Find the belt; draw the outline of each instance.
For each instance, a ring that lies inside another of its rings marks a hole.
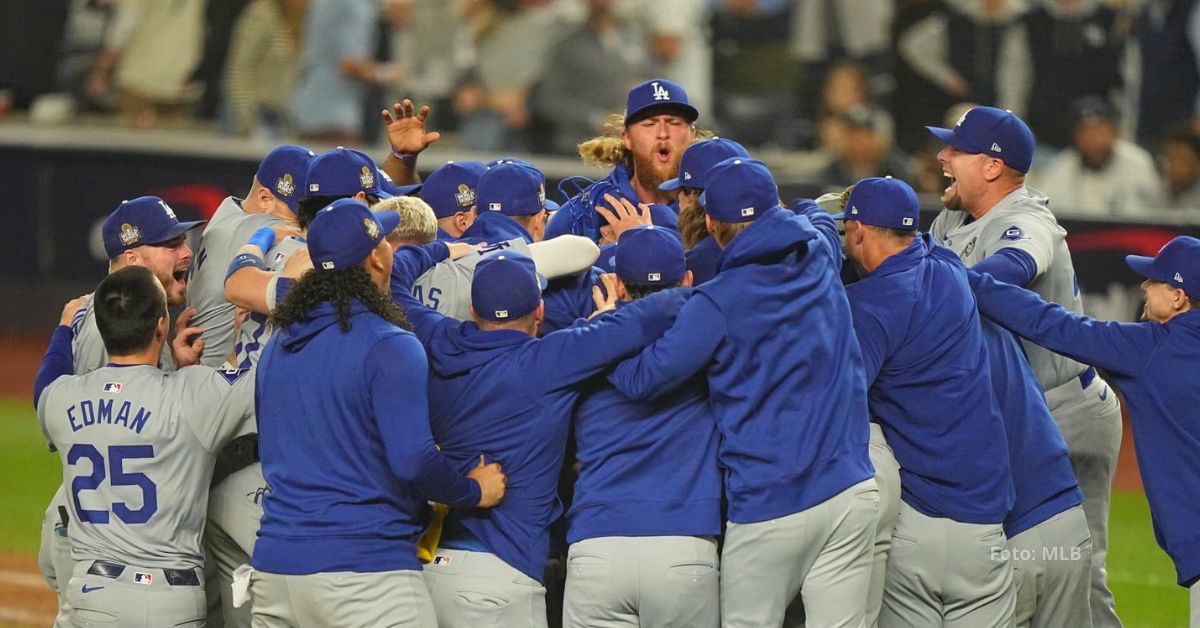
[[[442,535],[438,546],[442,548],[476,552],[490,553],[491,551],[480,539],[458,520],[448,517],[444,521]]]
[[[159,569],[165,576],[168,584],[172,586],[200,586],[200,581],[194,570]],[[89,574],[115,579],[122,575],[128,567],[125,565],[98,560],[93,562],[87,572]]]
[[[1095,367],[1089,366],[1086,370],[1079,375],[1078,378],[1082,388],[1084,389],[1088,388],[1098,375]]]

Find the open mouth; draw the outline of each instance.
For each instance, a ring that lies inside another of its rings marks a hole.
[[[173,278],[176,282],[186,286],[187,280],[187,268],[182,268],[174,271],[172,275]]]
[[[669,163],[671,158],[672,152],[670,148],[665,146],[663,147],[659,147],[655,153],[660,163]]]
[[[949,183],[943,192],[948,195],[955,191],[956,182],[956,178],[952,174],[947,171],[943,171],[943,176],[949,180]]]

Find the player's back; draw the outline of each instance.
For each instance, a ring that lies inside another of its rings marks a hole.
[[[202,337],[205,342],[201,363],[210,366],[218,366],[230,355],[236,340],[234,333],[234,306],[226,300],[224,286],[228,265],[240,248],[259,227],[281,224],[278,218],[266,213],[247,213],[241,208],[241,200],[228,196],[221,204],[204,229],[195,257],[187,292],[187,306],[196,308],[197,313],[190,323],[204,330]]]
[[[224,372],[205,367],[190,367],[170,374],[148,365],[108,366],[84,375],[60,377],[44,391],[37,410],[45,433],[62,456],[72,522],[69,531],[75,559],[99,559],[126,565],[160,568],[189,568],[203,566],[200,540],[215,454],[219,446],[248,426],[253,396],[252,377],[240,371]]]
[[[457,260],[448,259],[438,263],[413,281],[412,290],[413,296],[427,306],[449,317],[464,321],[471,321],[471,281],[474,275],[475,266],[485,257],[503,251],[513,251],[530,256],[529,246],[522,238],[513,238],[486,246]]]

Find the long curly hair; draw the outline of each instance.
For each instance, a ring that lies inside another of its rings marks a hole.
[[[403,310],[388,295],[381,291],[361,264],[342,270],[310,270],[297,281],[274,312],[271,320],[277,329],[282,329],[293,323],[309,319],[311,311],[321,304],[327,302],[333,305],[340,329],[345,333],[351,329],[350,321],[352,301],[357,300],[378,316],[402,329],[411,330],[411,326]]]
[[[611,114],[603,124],[600,135],[581,143],[577,147],[578,153],[586,165],[611,167],[621,164],[632,167],[633,159],[632,153],[624,145],[622,138],[622,133],[625,129],[624,116],[620,114]],[[711,130],[696,128],[694,141],[709,139],[715,136]]]

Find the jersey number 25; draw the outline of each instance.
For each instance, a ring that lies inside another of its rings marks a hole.
[[[127,524],[145,524],[157,510],[157,487],[144,473],[125,473],[122,465],[126,459],[154,459],[153,445],[113,445],[108,448],[110,484],[114,486],[136,486],[141,488],[143,495],[141,508],[131,510],[125,502],[113,502],[110,511]],[[68,453],[67,464],[76,465],[82,458],[91,461],[91,474],[86,476],[76,476],[71,483],[71,493],[79,520],[96,524],[108,524],[110,515],[108,510],[89,510],[82,508],[79,496],[81,492],[98,489],[107,476],[104,456],[92,445],[83,443],[72,446]]]

